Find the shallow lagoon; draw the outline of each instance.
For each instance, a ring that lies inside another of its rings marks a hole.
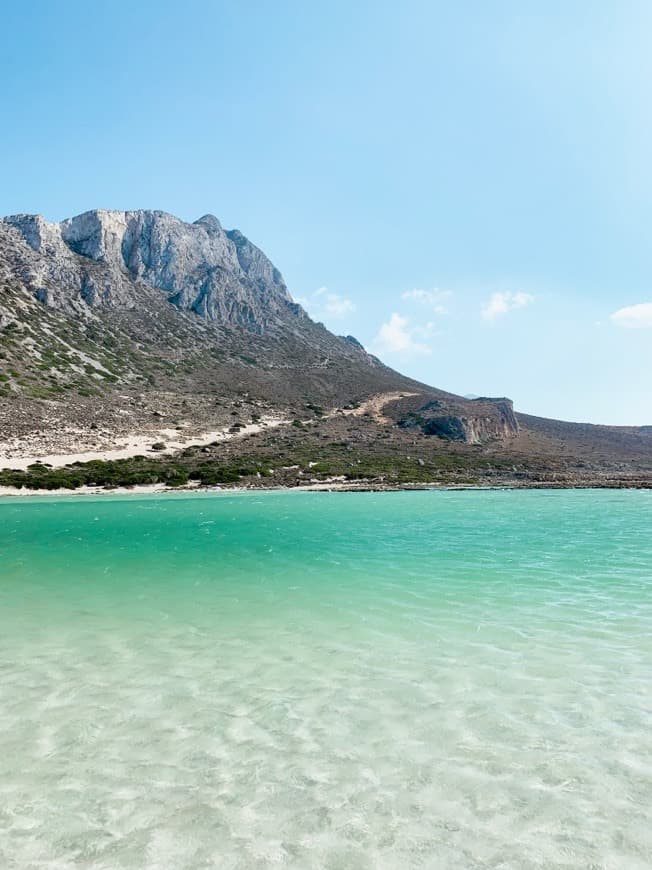
[[[482,491],[390,493],[296,493],[1,500],[0,505],[0,865],[4,868],[263,868],[277,866],[304,868],[648,868],[652,863],[652,527],[652,493],[623,491]]]

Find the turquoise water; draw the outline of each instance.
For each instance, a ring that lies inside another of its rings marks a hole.
[[[652,864],[652,492],[486,492],[343,494],[278,493],[114,498],[6,499],[0,502],[0,868],[171,868],[382,868],[647,868]]]

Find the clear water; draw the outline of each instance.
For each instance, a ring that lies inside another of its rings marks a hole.
[[[19,868],[295,868],[625,868],[652,867],[652,492],[578,492],[459,492],[364,494],[279,494],[4,500],[0,507],[0,868]]]

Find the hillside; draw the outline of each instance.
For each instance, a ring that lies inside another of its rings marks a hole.
[[[146,454],[155,442],[166,455],[185,445],[197,444],[214,458],[242,450],[271,459],[276,449],[292,466],[292,451],[304,452],[315,432],[323,448],[340,442],[341,459],[334,458],[332,471],[348,467],[352,448],[390,468],[409,463],[404,476],[420,477],[443,456],[454,456],[460,475],[475,467],[485,477],[489,467],[511,473],[573,475],[585,481],[609,474],[644,482],[652,467],[652,429],[574,425],[515,414],[508,399],[466,399],[414,381],[383,365],[353,338],[336,336],[312,320],[291,296],[278,269],[239,230],[225,231],[215,217],[206,215],[191,225],[161,211],[93,211],[56,224],[30,214],[0,220],[0,467],[18,467],[39,456],[63,465],[61,454],[114,455],[121,447],[140,444]]]

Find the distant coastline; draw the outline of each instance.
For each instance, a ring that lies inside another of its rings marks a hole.
[[[189,486],[173,487],[160,484],[113,487],[81,487],[74,489],[32,489],[0,486],[0,498],[45,498],[110,496],[177,495],[204,495],[263,494],[279,492],[348,493],[370,493],[472,491],[493,491],[530,490],[534,491],[603,490],[652,490],[652,481],[624,481],[602,482],[588,479],[585,483],[557,484],[553,482],[527,483],[520,482],[488,484],[423,484],[385,485],[364,483],[357,485],[350,483],[313,483],[294,486],[225,486],[221,487],[207,486]]]

